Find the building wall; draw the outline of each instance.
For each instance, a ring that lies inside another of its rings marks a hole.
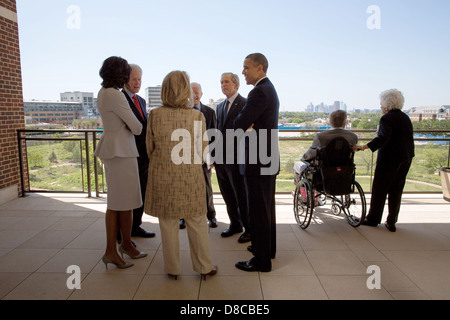
[[[72,124],[74,120],[82,118],[84,111],[82,103],[67,102],[63,102],[55,101],[57,102],[45,101],[31,101],[24,101],[24,110],[26,119],[31,119],[30,124],[48,123],[53,124],[63,124],[65,125]]]
[[[153,108],[157,108],[162,106],[161,93],[161,86],[157,86],[155,87],[150,87],[146,88],[146,92],[147,108],[149,110]]]
[[[17,136],[16,129],[23,129],[25,124],[24,117],[21,68],[16,4],[16,0],[0,0],[0,55],[1,59],[0,70],[0,204],[4,203],[18,197],[18,192],[20,184],[20,175],[18,151]]]

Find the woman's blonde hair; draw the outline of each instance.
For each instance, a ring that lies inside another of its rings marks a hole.
[[[188,108],[192,100],[192,92],[190,84],[190,80],[188,74],[184,71],[172,71],[165,77],[162,84],[161,93],[161,98],[164,106],[176,108]]]

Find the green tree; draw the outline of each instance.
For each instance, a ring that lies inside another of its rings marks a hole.
[[[57,162],[57,157],[53,149],[48,158],[48,159],[50,162],[55,163]]]
[[[27,157],[28,157],[28,161],[31,169],[44,167],[43,166],[44,164],[44,159],[42,155],[40,153],[36,152],[28,152]]]
[[[441,167],[442,167],[446,166],[447,162],[447,157],[446,153],[433,146],[427,146],[426,148],[424,165],[429,174],[434,173],[439,171]]]

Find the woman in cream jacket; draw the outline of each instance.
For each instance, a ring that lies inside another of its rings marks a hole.
[[[119,91],[128,81],[131,69],[126,60],[119,57],[111,57],[106,59],[100,71],[100,75],[103,79],[102,87],[98,94],[98,109],[103,120],[104,132],[94,154],[101,159],[105,167],[105,173],[108,192],[107,199],[107,208],[105,220],[107,237],[107,245],[105,253],[102,259],[106,268],[108,263],[114,264],[120,269],[131,267],[132,263],[125,262],[118,254],[116,244],[116,237],[120,226],[122,241],[119,250],[123,257],[124,253],[134,259],[145,257],[145,253],[139,252],[131,243],[132,210],[141,206],[142,202],[139,180],[137,159],[139,155],[136,146],[134,136],[140,134],[142,126],[131,110],[123,93]]]
[[[216,274],[217,268],[213,267],[211,261],[207,222],[206,217],[206,189],[202,166],[203,162],[203,151],[207,148],[208,142],[203,140],[206,129],[205,120],[202,113],[188,106],[191,99],[191,89],[188,75],[182,71],[173,71],[166,76],[163,82],[161,94],[163,106],[151,111],[149,115],[147,131],[147,148],[150,162],[149,169],[149,174],[144,206],[146,213],[159,218],[162,241],[163,255],[165,271],[176,279],[180,272],[179,241],[178,235],[179,229],[179,219],[184,218],[186,222],[193,269],[204,277]]]

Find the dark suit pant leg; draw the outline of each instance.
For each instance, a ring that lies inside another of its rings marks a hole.
[[[246,176],[245,181],[248,194],[248,206],[250,222],[250,227],[252,231],[252,245],[256,263],[263,268],[271,267],[271,259],[275,257],[276,249],[276,230],[275,207],[275,188],[276,176]]]
[[[140,208],[135,208],[133,211],[133,219],[132,230],[136,230],[139,229],[142,223],[142,218],[144,211],[144,205],[145,199],[146,189],[148,178],[148,161],[143,163],[140,163],[138,158],[139,171],[140,185],[141,189],[141,193],[143,204]]]
[[[213,196],[213,192],[211,180],[211,176],[212,172],[211,169],[207,169],[207,168],[204,164],[203,169],[205,179],[206,189],[206,194],[207,212],[207,216],[208,220],[210,220],[216,217],[216,212],[215,210]]]
[[[251,233],[251,229],[249,221],[247,191],[245,185],[244,177],[240,174],[238,165],[227,165],[227,171],[230,178],[232,182],[233,187],[237,201],[239,216],[245,231]]]
[[[230,220],[230,228],[240,229],[242,227],[242,223],[240,217],[237,198],[233,187],[232,178],[229,170],[227,170],[227,165],[216,165],[216,173],[220,190],[225,203],[227,208],[227,212]]]
[[[389,214],[386,221],[390,224],[394,224],[397,222],[400,209],[402,196],[404,187],[406,182],[406,177],[409,171],[412,161],[411,159],[400,164],[396,172],[388,193],[388,204]]]

